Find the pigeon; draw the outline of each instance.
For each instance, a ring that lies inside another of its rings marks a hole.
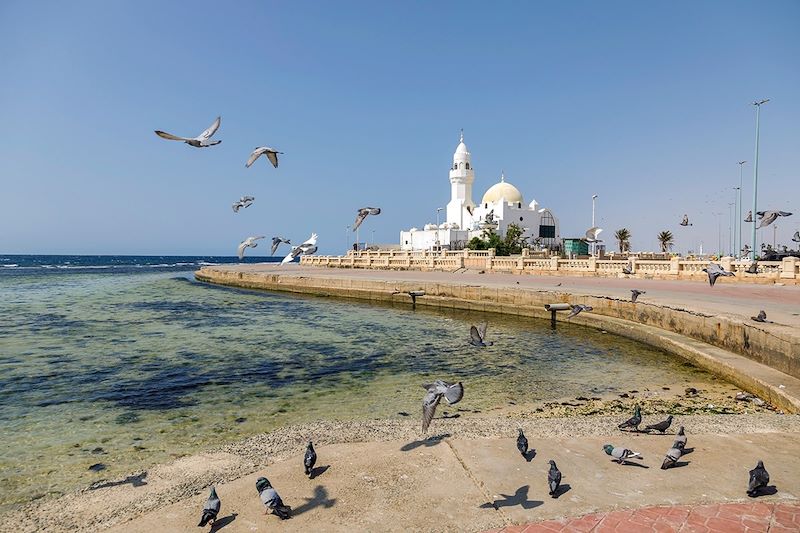
[[[758,272],[758,261],[754,260],[755,261],[752,261],[748,267],[745,272],[751,274],[757,274]]]
[[[601,242],[598,237],[603,230],[600,228],[595,226],[588,229],[585,234],[585,240],[590,243]]]
[[[305,474],[311,479],[312,477],[312,471],[317,459],[317,455],[314,449],[313,444],[309,440],[307,448],[305,452],[304,459]]]
[[[766,318],[767,316],[765,311],[761,310],[758,314],[757,316],[751,317],[751,319],[757,322],[761,322],[764,323],[769,322]]]
[[[629,262],[627,265],[622,268],[622,273],[628,275],[632,275],[633,273],[633,267],[632,263]]]
[[[665,470],[675,465],[680,458],[682,454],[682,450],[678,448],[672,447],[667,452],[661,466],[661,469]]]
[[[755,496],[762,488],[766,488],[769,482],[769,475],[767,471],[764,467],[763,461],[759,460],[755,468],[749,471],[749,481],[747,493],[750,496]]]
[[[745,220],[744,218],[744,222],[749,222],[747,223],[753,222],[752,215],[752,210],[749,210],[747,214]]]
[[[675,440],[672,445],[672,448],[676,448],[680,450],[684,450],[687,442],[687,438],[684,432],[684,427],[680,426],[677,434]]]
[[[557,466],[554,460],[549,460],[550,468],[548,472],[548,477],[549,493],[553,498],[557,498],[558,494],[558,490],[561,482],[562,475]]]
[[[693,225],[689,223],[689,220],[688,215],[684,214],[682,221],[680,223],[681,226],[691,226]]]
[[[649,431],[651,430],[658,431],[664,434],[666,430],[670,427],[673,419],[673,415],[669,415],[666,420],[655,424],[645,426],[645,431]]]
[[[476,327],[475,325],[472,325],[470,329],[470,344],[474,346],[486,347],[487,346],[492,346],[494,342],[486,342],[485,337],[486,335],[487,323],[483,322]]]
[[[637,289],[632,289],[631,292],[632,293],[631,298],[631,302],[635,303],[637,300],[638,296],[642,294],[646,294],[646,291],[642,291]]]
[[[283,520],[291,518],[291,507],[285,505],[277,492],[272,486],[267,478],[261,476],[256,482],[256,489],[259,493],[260,498],[265,507],[265,514],[271,512],[279,517]]]
[[[625,448],[616,447],[610,444],[603,445],[603,449],[607,455],[611,456],[615,459],[621,464],[625,463],[629,458],[636,458],[640,460],[643,459],[642,455],[638,452],[633,451],[629,449]]]
[[[358,209],[356,218],[352,227],[352,231],[356,231],[364,221],[368,215],[378,215],[382,212],[380,208],[369,207],[366,207]]]
[[[570,313],[567,317],[567,320],[579,314],[583,311],[591,311],[594,309],[590,306],[588,306],[581,304],[576,305],[571,306],[572,309]]]
[[[232,208],[235,213],[239,212],[240,208],[248,208],[254,202],[255,198],[251,196],[242,196],[236,203],[232,204]]]
[[[257,147],[251,154],[247,162],[246,163],[246,167],[249,168],[261,155],[265,155],[274,167],[277,168],[278,166],[278,154],[284,154],[269,147]]]
[[[289,239],[285,239],[281,237],[273,237],[272,240],[271,255],[275,255],[275,253],[277,250],[280,244],[283,243],[291,245],[291,243]]]
[[[199,148],[213,146],[221,143],[223,141],[219,140],[211,141],[210,139],[219,128],[221,121],[221,117],[217,117],[212,125],[198,136],[194,138],[188,138],[176,136],[159,130],[155,131],[156,135],[164,139],[182,141],[191,146]]]
[[[518,430],[518,435],[516,443],[517,448],[524,458],[527,456],[528,450],[528,441],[524,434],[522,429],[520,427]]]
[[[239,244],[238,248],[237,253],[239,260],[243,260],[245,251],[248,247],[252,248],[256,248],[258,244],[256,241],[265,238],[265,236],[251,236],[246,239]]]
[[[783,211],[761,211],[757,213],[761,221],[757,229],[769,226],[771,224],[780,216],[784,216],[787,217],[792,215],[792,213]]]
[[[422,385],[428,391],[423,400],[422,433],[426,432],[433,418],[436,408],[443,396],[449,405],[453,405],[459,402],[463,398],[464,390],[461,382],[453,384],[438,380],[433,383]]]
[[[221,506],[221,502],[214,487],[212,485],[210,494],[204,506],[202,517],[197,527],[204,527],[210,522],[213,524],[216,520]]]
[[[633,428],[637,431],[639,431],[638,427],[641,423],[642,419],[639,405],[637,404],[635,407],[634,415],[623,423],[619,424],[618,428],[621,429],[629,428]]]
[[[726,271],[723,267],[719,265],[714,263],[710,263],[707,268],[701,269],[707,273],[709,281],[711,287],[713,287],[718,277],[723,276],[736,276],[733,272]]]
[[[794,235],[793,235],[791,239],[793,242],[797,242],[800,243],[800,231],[796,231]]]
[[[475,207],[471,205],[466,205],[465,207],[470,216],[473,216]]]
[[[281,265],[290,262],[300,255],[311,255],[317,251],[317,233],[312,233],[310,238],[305,241],[298,246],[294,246],[289,254],[282,260]]]

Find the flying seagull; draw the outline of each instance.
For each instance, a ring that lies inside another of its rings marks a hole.
[[[258,244],[256,241],[265,238],[265,236],[251,236],[246,239],[239,244],[237,252],[240,261],[244,258],[245,251],[248,247],[252,248],[256,248]]]
[[[595,226],[588,229],[585,233],[585,240],[590,243],[601,242],[598,237],[603,230],[600,228]]]
[[[745,220],[744,218],[744,222],[753,222],[752,215],[752,210],[749,210],[747,214]]]
[[[572,309],[570,313],[567,317],[567,320],[579,314],[583,311],[593,311],[593,307],[581,304],[576,305],[572,305],[571,308]]]
[[[677,434],[675,440],[672,445],[672,448],[676,448],[682,450],[684,450],[687,442],[687,438],[684,431],[684,427],[680,426]]]
[[[518,435],[516,443],[517,449],[527,460],[526,456],[528,452],[528,441],[521,428],[518,428]]]
[[[796,231],[794,235],[793,235],[791,239],[793,242],[797,242],[800,243],[800,231]]]
[[[232,208],[235,213],[238,213],[241,208],[248,208],[254,202],[255,198],[251,196],[242,196],[238,201],[232,204]]]
[[[631,262],[628,262],[628,264],[622,268],[622,273],[628,275],[632,275],[633,273],[633,266]]]
[[[221,502],[214,488],[212,485],[210,494],[204,506],[202,516],[200,521],[197,527],[205,527],[210,521],[212,524],[212,529],[214,523],[216,520],[221,507]]]
[[[314,449],[313,445],[311,441],[309,441],[305,452],[304,459],[304,463],[305,473],[311,480],[312,478],[313,468],[315,464],[317,459],[317,455]]]
[[[548,472],[548,479],[549,493],[553,498],[557,498],[558,494],[558,490],[561,482],[562,475],[557,466],[554,460],[549,460],[550,468]]]
[[[285,239],[281,237],[273,237],[272,240],[271,255],[275,255],[275,253],[277,250],[280,244],[283,243],[291,245],[291,243],[289,239]]]
[[[317,233],[312,233],[310,238],[305,241],[298,246],[292,248],[289,254],[282,260],[281,264],[287,263],[293,260],[300,255],[311,255],[317,251]]]
[[[610,444],[603,445],[603,449],[607,455],[611,456],[619,462],[619,464],[623,464],[630,458],[636,458],[640,460],[643,459],[642,455],[638,452],[633,451],[629,449],[625,448],[616,447]]]
[[[492,346],[494,342],[486,342],[485,337],[486,337],[487,323],[483,322],[476,327],[475,325],[472,325],[470,329],[470,344],[474,346],[486,347],[487,346]]]
[[[678,448],[671,447],[667,452],[661,466],[661,469],[665,470],[675,465],[680,458],[682,454],[682,450]]]
[[[210,141],[210,139],[219,128],[221,121],[221,117],[217,117],[211,126],[195,138],[190,138],[180,137],[163,131],[157,130],[155,132],[159,137],[170,140],[182,141],[191,146],[201,148],[216,145],[222,142],[221,140]]]
[[[768,322],[766,313],[763,309],[757,314],[759,315],[751,317],[751,319],[757,322],[766,323]]]
[[[681,226],[691,226],[693,225],[689,223],[689,219],[687,214],[684,214],[682,221],[680,223]]]
[[[748,496],[756,496],[759,491],[763,488],[766,488],[769,482],[769,475],[767,471],[764,467],[763,461],[759,460],[755,468],[749,471],[749,482],[747,492]]]
[[[642,419],[641,415],[640,406],[637,404],[635,407],[634,415],[623,423],[619,424],[618,428],[621,429],[630,428],[634,428],[638,433]]]
[[[274,167],[277,168],[278,166],[278,154],[284,154],[269,147],[257,147],[251,154],[247,162],[246,163],[246,167],[249,168],[261,155],[265,155]]]
[[[792,215],[792,213],[783,211],[761,211],[757,213],[761,221],[757,229],[769,226],[771,224],[780,216],[788,217]]]
[[[272,486],[268,479],[264,477],[260,477],[256,482],[256,489],[259,493],[260,498],[265,507],[265,514],[272,512],[283,520],[291,518],[291,507],[285,505],[277,492]]]
[[[464,390],[462,383],[460,382],[453,384],[438,380],[431,384],[424,384],[423,386],[427,391],[423,401],[422,433],[426,432],[433,418],[436,408],[443,396],[449,405],[453,405],[459,402],[463,398]]]
[[[356,218],[351,231],[356,231],[360,226],[368,215],[378,215],[382,212],[380,208],[366,207],[358,209]]]
[[[646,294],[646,291],[644,291],[636,289],[631,289],[631,302],[635,303],[637,300],[638,296],[642,294]]]
[[[670,427],[673,419],[673,415],[669,415],[666,420],[658,423],[645,426],[645,431],[649,431],[652,430],[661,432],[661,434],[664,434],[666,430]]]
[[[711,287],[713,287],[718,277],[723,276],[736,276],[733,272],[726,271],[723,267],[719,265],[714,263],[710,263],[707,268],[701,269],[707,273],[709,281]]]

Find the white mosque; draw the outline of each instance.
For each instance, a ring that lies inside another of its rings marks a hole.
[[[446,208],[446,221],[441,224],[426,224],[422,230],[415,228],[400,232],[401,250],[462,249],[472,237],[483,237],[484,230],[490,229],[503,237],[509,224],[515,223],[522,228],[529,243],[536,243],[538,248],[551,248],[561,243],[558,221],[549,209],[541,208],[535,199],[526,204],[520,191],[501,175],[500,180],[486,191],[477,206],[472,199],[472,187],[475,176],[470,153],[465,145],[462,131],[460,140],[453,157],[453,164],[449,172],[449,180],[451,184],[451,199]]]

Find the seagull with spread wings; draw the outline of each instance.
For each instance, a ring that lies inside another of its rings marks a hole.
[[[356,218],[351,231],[356,231],[366,218],[369,215],[378,215],[382,212],[380,208],[368,207],[358,209]]]
[[[221,121],[221,117],[217,117],[212,125],[198,136],[194,138],[190,138],[180,137],[163,131],[157,130],[155,132],[159,137],[170,140],[182,141],[191,146],[199,148],[213,146],[221,143],[221,140],[209,140],[216,132],[220,126]]]
[[[317,251],[317,233],[312,233],[311,237],[299,245],[300,246],[293,247],[289,254],[282,260],[281,264],[285,264],[290,262],[300,255],[311,255]]]
[[[245,164],[248,169],[261,155],[265,155],[272,165],[276,168],[278,167],[278,154],[284,154],[270,147],[256,147]]]
[[[291,243],[289,239],[285,239],[281,237],[273,237],[272,240],[271,255],[275,255],[275,253],[277,250],[280,244],[283,243],[291,245]]]
[[[760,223],[757,229],[769,226],[771,224],[780,216],[788,217],[792,215],[792,213],[783,211],[760,211],[756,213],[760,219]]]
[[[237,255],[241,261],[244,257],[245,250],[249,247],[250,248],[256,248],[258,245],[257,240],[264,239],[266,236],[251,236],[246,239],[239,244],[237,251]]]

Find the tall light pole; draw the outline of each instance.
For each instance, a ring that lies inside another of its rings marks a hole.
[[[351,247],[350,247],[349,243],[351,226],[347,224],[345,231],[345,241],[346,239],[345,256],[347,253],[347,251],[349,251]]]
[[[770,99],[764,99],[764,100],[753,102],[753,105],[756,106],[757,111],[756,116],[756,129],[755,148],[754,171],[753,203],[752,212],[753,217],[752,228],[752,255],[751,259],[755,261],[756,247],[756,242],[757,198],[758,176],[759,150],[759,132],[760,110],[761,105],[767,103]]]
[[[443,207],[439,207],[436,209],[437,213],[436,235],[436,241],[437,247],[440,246],[440,228],[439,230],[440,217],[439,213],[444,209]]]
[[[595,227],[595,202],[599,195],[595,194],[592,197],[592,227]],[[594,241],[592,244],[592,256],[595,256],[596,252],[596,244]]]
[[[735,252],[733,251],[735,247],[735,238],[733,234],[734,232],[734,213],[733,206],[735,205],[735,201],[734,203],[728,203],[729,209],[729,225],[728,232],[729,230],[730,247],[730,251],[729,255],[735,258]]]
[[[778,227],[776,224],[773,224],[773,250],[776,250],[776,234]]]
[[[736,227],[738,231],[738,235],[736,245],[736,254],[741,253],[742,245],[742,208],[743,172],[743,166],[747,161],[739,161],[738,164],[740,168],[740,184],[737,193],[738,199],[737,220]]]
[[[372,234],[372,237],[371,246],[374,246],[375,244],[375,230],[373,229],[371,230]]]

